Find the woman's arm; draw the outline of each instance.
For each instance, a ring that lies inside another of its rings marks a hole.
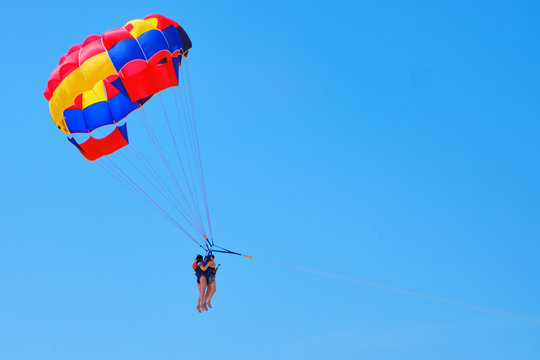
[[[209,267],[210,263],[206,264],[208,265],[198,265],[199,268],[203,271],[204,271]]]

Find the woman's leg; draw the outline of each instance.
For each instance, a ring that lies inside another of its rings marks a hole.
[[[203,304],[203,308],[206,310],[208,310],[208,308],[207,306],[211,292],[211,285],[207,284],[205,296]]]
[[[207,287],[205,275],[201,276],[198,284],[199,292],[198,302],[197,309],[200,313],[201,311],[201,306],[204,310],[204,306],[203,306],[205,299],[205,292]]]
[[[215,281],[207,287],[209,287],[209,293],[207,296],[207,303],[208,307],[212,308],[211,304],[211,300],[214,295],[216,291],[216,281]]]
[[[201,312],[200,297],[201,285],[198,281],[197,284],[197,286],[199,294],[198,297],[197,305],[196,308],[199,313]]]
[[[208,311],[207,302],[208,302],[208,298],[210,294],[210,285],[208,284],[208,280],[206,279],[206,290],[203,302],[202,307],[205,311]]]
[[[203,295],[201,304],[201,308],[205,311],[208,311],[207,304],[206,306],[207,299],[209,292],[207,278],[203,275],[201,278],[201,283],[204,284],[203,291]],[[204,277],[204,281],[203,279]]]

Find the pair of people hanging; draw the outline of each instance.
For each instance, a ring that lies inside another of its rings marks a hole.
[[[211,301],[216,291],[216,284],[215,279],[217,270],[219,266],[216,267],[214,254],[209,253],[204,259],[202,255],[197,255],[197,256],[192,266],[196,276],[199,293],[197,306],[196,308],[199,313],[212,309]]]

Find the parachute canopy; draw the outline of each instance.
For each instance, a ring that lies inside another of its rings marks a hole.
[[[192,96],[187,56],[192,44],[186,32],[175,21],[160,15],[155,14],[127,22],[125,26],[108,31],[101,35],[90,35],[83,43],[72,46],[68,53],[61,57],[58,66],[50,76],[44,94],[49,103],[51,117],[60,130],[68,135],[68,139],[87,159],[100,166],[112,176],[199,245],[209,242],[206,233],[212,234]],[[128,125],[130,126],[132,143],[128,146]],[[161,105],[162,117],[158,116],[156,105]],[[127,116],[136,110],[138,117]],[[165,105],[168,98],[175,106]],[[167,108],[172,109],[176,116],[167,112]],[[148,101],[155,96],[157,101]]]
[[[51,117],[60,130],[67,134],[82,133],[91,134],[94,130],[106,125],[117,124],[134,110],[142,106],[151,97],[160,91],[179,84],[178,75],[181,58],[186,57],[192,45],[188,35],[175,21],[158,14],[153,14],[141,19],[130,20],[124,27],[108,31],[101,35],[90,35],[83,43],[72,46],[66,55],[61,57],[58,66],[50,76],[44,95],[49,102]],[[120,124],[106,137],[98,139],[91,136],[88,140],[79,143],[71,137],[69,139],[88,160],[95,160],[103,156],[108,155],[128,144],[127,128],[125,124]]]

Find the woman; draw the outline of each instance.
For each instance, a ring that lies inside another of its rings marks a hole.
[[[207,259],[207,264],[208,268],[206,269],[205,274],[207,285],[206,295],[204,299],[203,306],[205,309],[207,306],[212,310],[211,300],[216,291],[216,284],[215,280],[216,272],[216,266],[214,260],[215,259],[213,255],[209,255]]]
[[[197,255],[194,265],[195,275],[197,278],[197,283],[199,291],[198,304],[196,308],[199,313],[201,313],[201,307],[205,312],[207,309],[205,303],[206,302],[205,297],[205,293],[207,286],[207,280],[205,274],[205,272],[210,265],[204,263],[202,255]]]

